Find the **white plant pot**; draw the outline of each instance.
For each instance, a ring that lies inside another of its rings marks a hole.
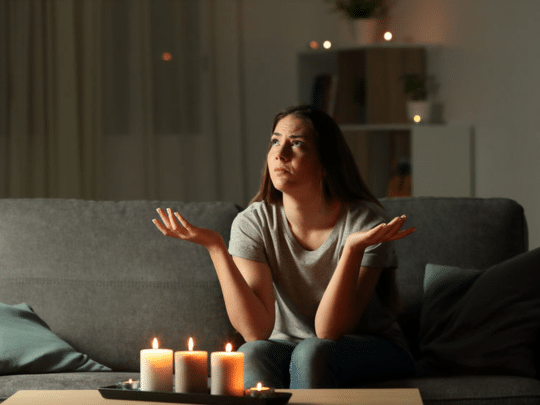
[[[360,18],[351,20],[353,29],[353,37],[358,45],[370,44],[374,42],[377,28],[377,19],[373,18]]]
[[[377,26],[377,19],[373,18],[366,18],[354,19],[348,18],[341,24],[339,24],[338,29],[339,45],[344,46],[355,46],[369,44],[375,42],[375,38]]]
[[[415,123],[429,123],[431,120],[431,101],[407,101],[407,117],[410,122]]]

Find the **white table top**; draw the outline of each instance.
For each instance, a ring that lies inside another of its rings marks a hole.
[[[365,405],[423,405],[418,389],[305,389],[303,390],[277,390],[281,392],[292,392],[293,394],[288,403],[292,405],[296,404],[325,405],[333,404],[338,405],[360,404]],[[163,405],[163,402],[134,401],[104,399],[97,390],[28,390],[18,392],[2,403],[2,405],[78,405]]]

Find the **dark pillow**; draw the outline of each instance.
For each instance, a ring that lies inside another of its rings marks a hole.
[[[424,356],[418,363],[419,375],[472,374],[497,374],[535,377],[537,372],[535,364],[535,352],[540,331],[540,247],[515,257],[483,271],[446,266],[426,265],[424,296],[420,321],[420,349]]]
[[[92,360],[88,356],[74,350],[70,345],[58,337],[51,331],[46,323],[35,314],[28,304],[23,303],[12,306],[0,303],[0,375],[13,374],[82,371],[110,371],[109,368]]]

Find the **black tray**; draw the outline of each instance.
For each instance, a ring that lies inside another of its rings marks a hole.
[[[237,397],[221,395],[201,394],[189,394],[170,392],[146,391],[142,391],[138,389],[128,389],[120,388],[116,385],[102,387],[98,389],[103,398],[110,399],[146,401],[197,404],[243,405],[282,405],[287,403],[292,395],[292,393],[287,393],[275,392],[271,397],[253,397],[251,396]]]

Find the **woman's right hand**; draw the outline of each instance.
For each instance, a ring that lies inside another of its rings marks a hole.
[[[160,231],[166,236],[172,237],[202,245],[207,248],[219,243],[223,240],[220,234],[210,229],[196,227],[191,224],[177,212],[173,212],[169,207],[166,213],[162,208],[158,208],[157,211],[161,219],[161,223],[158,219],[154,219],[153,222]]]

